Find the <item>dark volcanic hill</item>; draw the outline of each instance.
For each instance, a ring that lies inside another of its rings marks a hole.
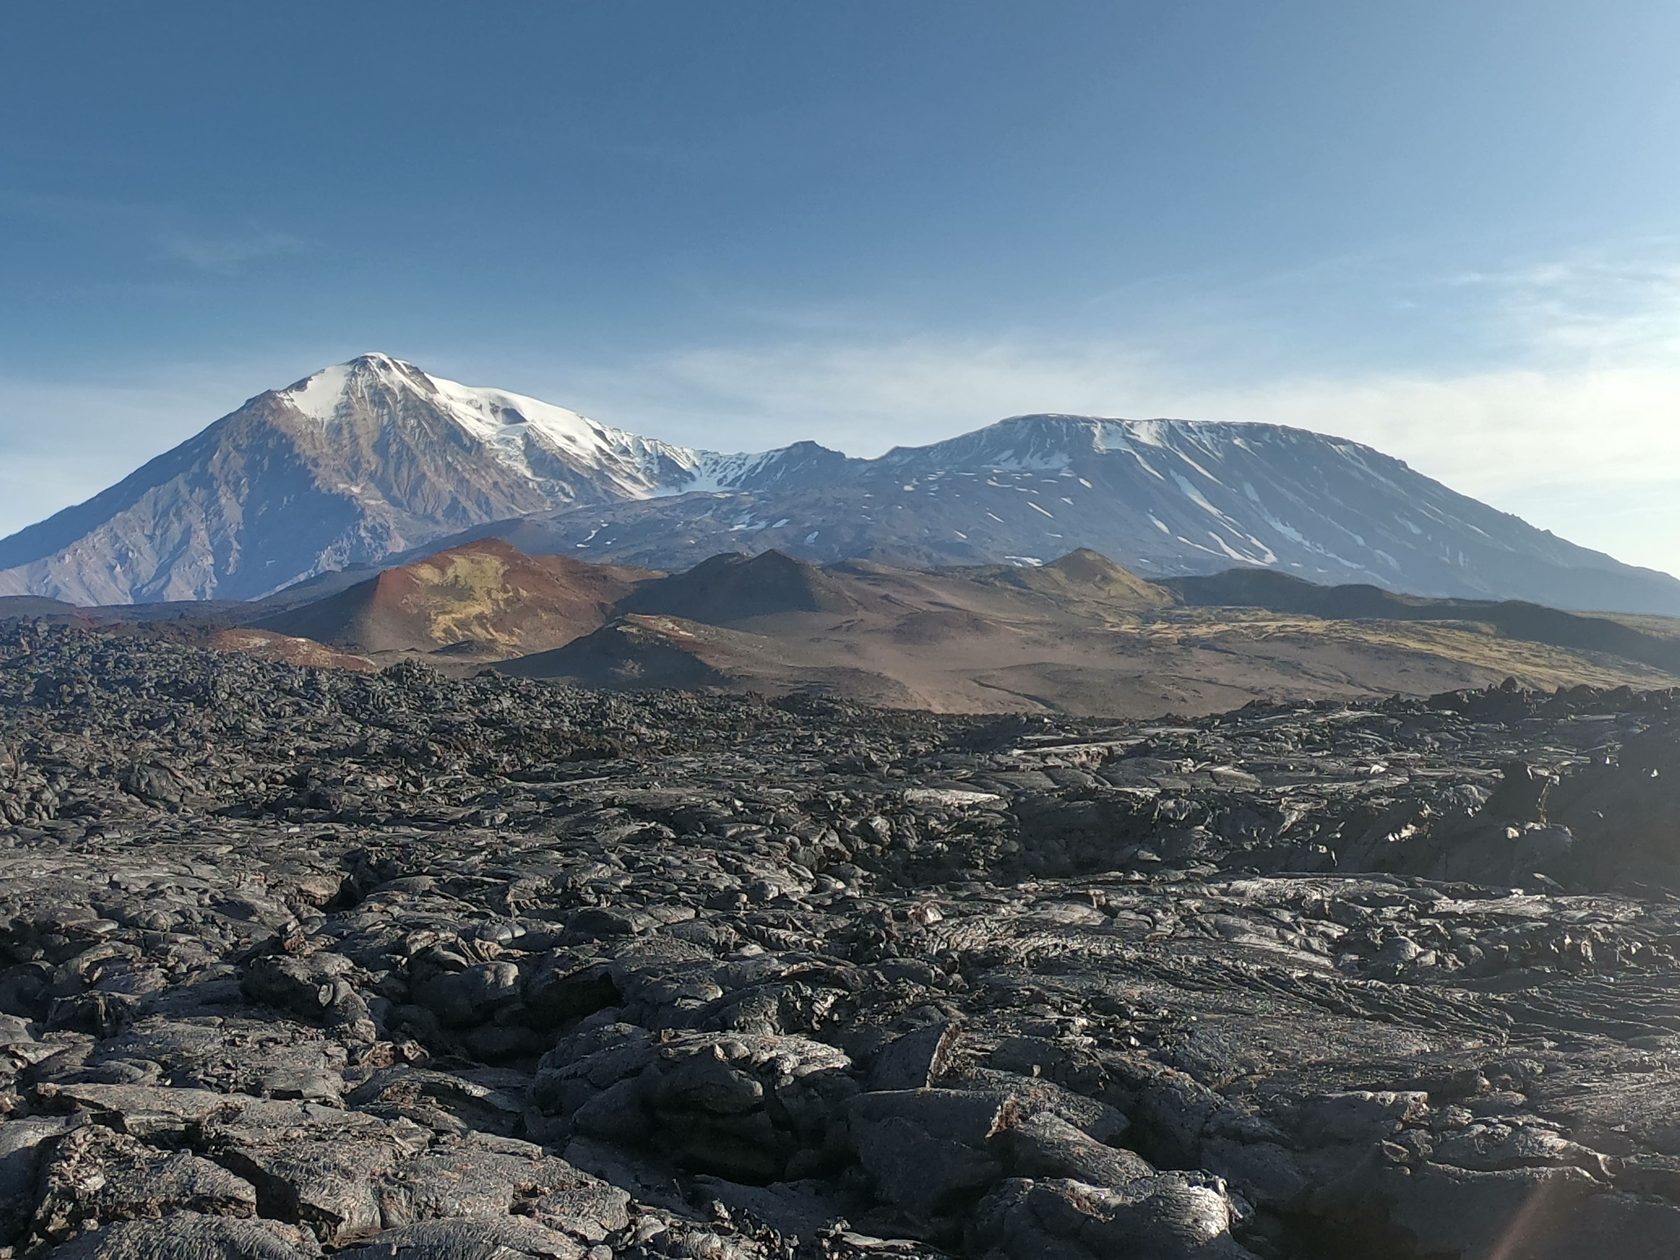
[[[624,600],[623,612],[658,614],[723,625],[754,617],[791,612],[845,613],[858,605],[842,577],[773,549],[752,555],[725,553],[706,559],[691,569],[653,581]]]
[[[1527,600],[1562,607],[1680,615],[1680,581],[1572,544],[1456,492],[1365,445],[1276,425],[1044,415],[1016,417],[950,440],[858,460],[807,441],[756,455],[720,455],[639,437],[519,394],[460,385],[384,355],[368,355],[259,396],[101,494],[0,542],[0,595],[36,595],[88,604],[263,596],[329,570],[415,559],[462,542],[498,536],[521,550],[678,571],[723,551],[775,551],[821,563],[870,556],[901,566],[1035,564],[1088,547],[1150,579],[1256,565],[1319,583],[1363,583],[1436,597]]]

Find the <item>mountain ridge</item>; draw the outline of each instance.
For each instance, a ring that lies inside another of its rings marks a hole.
[[[473,540],[500,536],[520,550],[665,570],[685,569],[717,552],[777,550],[822,564],[868,555],[916,565],[1038,564],[1082,546],[1114,557],[1147,580],[1248,565],[1327,584],[1363,583],[1433,597],[1529,600],[1558,607],[1680,614],[1680,581],[1568,542],[1444,486],[1370,446],[1289,426],[1201,420],[1125,420],[1051,413],[1015,416],[942,441],[858,459],[808,440],[757,454],[720,454],[640,436],[519,393],[460,384],[384,354],[367,354],[259,395],[98,495],[0,541],[0,591],[96,604],[182,599],[252,599],[336,569],[406,562]]]
[[[1147,577],[1216,572],[1234,565],[1275,568],[1321,584],[1369,583],[1434,597],[1521,598],[1570,608],[1680,613],[1680,581],[1569,542],[1449,488],[1372,447],[1287,426],[1218,421],[1127,421],[1050,415],[1017,417],[925,447],[903,447],[853,466],[847,479],[767,491],[748,486],[729,496],[690,496],[528,516],[518,524],[520,546],[675,569],[727,548],[776,548],[823,563],[881,548],[921,564],[1036,563],[1081,544],[1117,558]],[[476,529],[479,536],[505,529],[496,525]]]

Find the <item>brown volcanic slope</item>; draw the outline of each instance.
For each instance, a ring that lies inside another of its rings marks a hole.
[[[1050,563],[1040,566],[999,565],[959,572],[988,585],[1020,591],[1086,607],[1100,605],[1109,612],[1159,610],[1178,602],[1175,593],[1162,585],[1145,580],[1099,553],[1082,547]]]
[[[622,616],[570,645],[498,666],[508,672],[606,687],[706,687],[773,692],[818,691],[873,702],[955,711],[1051,710],[1086,714],[1149,715],[1221,711],[1257,699],[1306,699],[1403,693],[1426,694],[1515,678],[1528,685],[1673,685],[1677,676],[1646,662],[1592,649],[1579,618],[1515,618],[1493,604],[1480,610],[1498,625],[1468,617],[1464,605],[1437,600],[1440,620],[1419,619],[1429,600],[1407,605],[1404,617],[1318,616],[1291,608],[1189,606],[1177,592],[1138,578],[1094,553],[1081,551],[1040,568],[993,567],[915,571],[855,560],[821,568],[775,553],[715,558],[685,573],[649,582],[619,607]]]
[[[430,652],[448,648],[459,654],[497,659],[554,647],[600,627],[612,614],[614,606],[656,575],[642,570],[586,563],[559,556],[530,557],[498,539],[488,539],[465,544],[393,569],[316,602],[269,616],[255,623],[258,628],[359,652]]]
[[[1371,585],[1320,586],[1264,569],[1239,569],[1216,575],[1168,579],[1162,583],[1184,604],[1205,607],[1246,607],[1339,620],[1354,619],[1402,621],[1464,622],[1485,625],[1507,637],[1551,644],[1555,647],[1614,655],[1672,673],[1680,673],[1680,646],[1673,641],[1680,632],[1680,620],[1654,617],[1622,617],[1565,612],[1529,602],[1434,599],[1394,593]]]
[[[794,644],[770,637],[669,616],[629,613],[577,641],[557,649],[505,662],[495,667],[502,672],[531,678],[566,678],[601,687],[630,689],[743,690],[781,694],[797,691],[814,691],[886,707],[926,707],[920,696],[886,674],[843,664],[825,663]]]
[[[951,711],[1056,711],[1123,716],[1221,711],[1250,701],[1431,693],[1514,678],[1536,688],[1572,684],[1668,686],[1680,681],[1680,647],[1674,623],[1584,616],[1518,603],[1430,600],[1356,587],[1321,587],[1253,571],[1151,583],[1086,549],[1045,565],[910,569],[859,559],[819,568],[777,552],[718,556],[672,576],[553,557],[529,557],[499,539],[470,542],[333,591],[311,602],[71,609],[0,599],[0,609],[184,638],[300,663],[366,668],[395,656],[425,654],[442,667],[466,668],[497,661],[505,672],[622,689],[680,688],[827,693],[870,703]]]
[[[246,627],[235,627],[214,632],[203,640],[204,645],[216,650],[236,652],[269,660],[307,667],[348,669],[368,673],[378,667],[366,657],[337,651],[311,639],[288,636],[269,631]]]

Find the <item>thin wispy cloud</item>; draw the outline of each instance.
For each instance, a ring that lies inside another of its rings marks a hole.
[[[1212,418],[1289,424],[1365,441],[1462,490],[1585,543],[1652,566],[1680,569],[1680,255],[1646,247],[1631,255],[1571,258],[1443,280],[1483,291],[1474,321],[1479,337],[1510,347],[1502,366],[1468,371],[1372,369],[1336,374],[1260,374],[1211,386],[1204,364],[1130,339],[949,338],[825,339],[678,349],[592,387],[616,419],[703,444],[723,432],[760,446],[811,436],[859,455],[951,435],[1014,413],[1057,411],[1140,417]]]
[[[162,202],[0,188],[0,217],[9,217],[99,233],[108,238],[128,241],[132,257],[180,266],[192,272],[222,276],[242,275],[256,264],[311,253],[311,243],[296,234],[256,222],[216,222],[187,207]]]
[[[1537,357],[1569,358],[1579,356],[1646,354],[1671,354],[1680,349],[1680,242],[1656,242],[1614,253],[1599,251],[1499,271],[1470,273],[1451,279],[1456,286],[1481,291],[1492,305],[1492,317],[1504,322],[1515,336],[1526,339],[1528,350]]]
[[[165,234],[159,242],[163,252],[169,260],[183,263],[197,271],[225,276],[244,274],[254,264],[305,253],[308,245],[301,239],[285,232],[251,230],[246,232],[214,234],[175,232]]]

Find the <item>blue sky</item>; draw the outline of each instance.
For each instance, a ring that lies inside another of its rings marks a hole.
[[[1680,79],[1680,8],[1670,3],[1218,3],[644,0],[533,5],[402,3],[239,5],[171,2],[13,5],[0,64],[0,534],[86,496],[252,395],[364,350],[383,349],[453,378],[534,393],[624,427],[715,448],[758,448],[810,436],[861,454],[944,436],[1026,409],[1279,420],[1368,440],[1464,490],[1622,558],[1680,571]]]

